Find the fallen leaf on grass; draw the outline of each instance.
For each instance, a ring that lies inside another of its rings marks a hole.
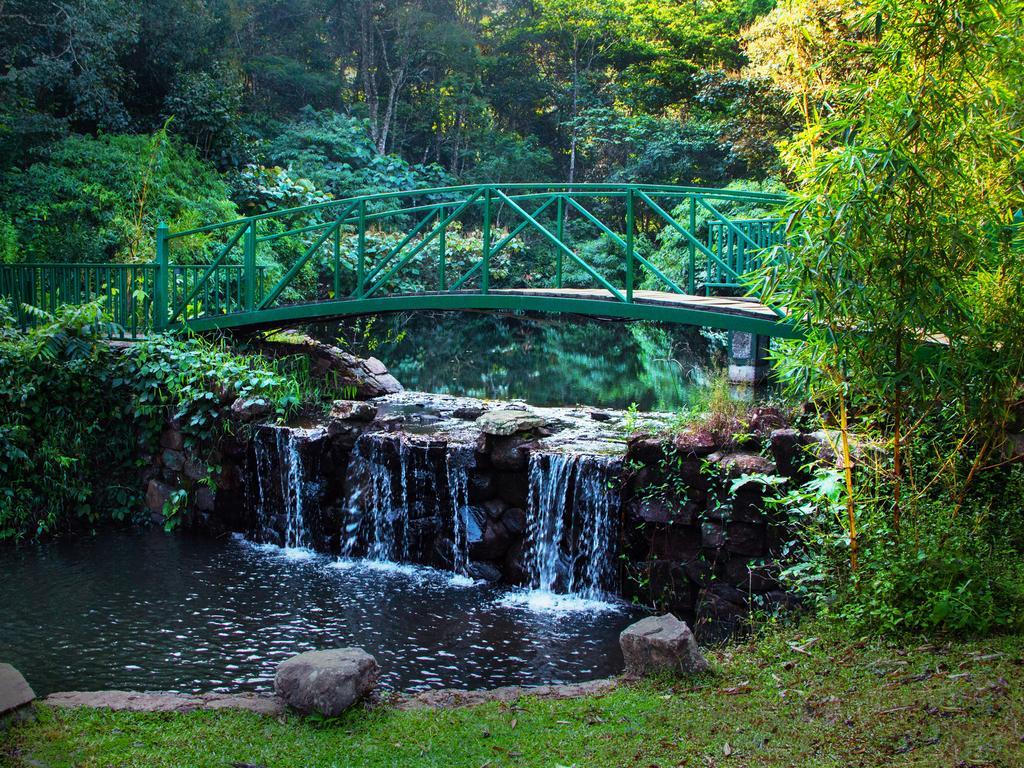
[[[723,754],[727,757],[732,755],[734,750],[730,744],[726,742],[723,747]]]
[[[753,688],[749,681],[744,681],[734,686],[720,689],[720,693],[727,695],[734,695],[748,693],[753,690]]]

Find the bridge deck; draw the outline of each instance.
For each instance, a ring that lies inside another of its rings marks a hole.
[[[285,304],[255,311],[206,316],[190,320],[188,326],[197,331],[220,329],[258,329],[281,326],[289,322],[314,321],[380,313],[425,310],[458,311],[462,310],[558,312],[624,320],[645,320],[687,324],[750,332],[769,336],[792,337],[795,330],[769,307],[752,298],[740,297],[689,295],[658,291],[634,290],[632,303],[623,302],[604,289],[546,288],[492,288],[486,293],[468,290],[346,298],[305,303]]]
[[[633,301],[638,304],[676,308],[681,308],[744,316],[776,322],[778,317],[771,308],[750,297],[687,295],[670,292],[643,290],[634,290]],[[547,288],[531,288],[529,289],[491,289],[490,293],[508,295],[525,295],[543,297],[599,300],[620,303],[614,296],[604,289]]]

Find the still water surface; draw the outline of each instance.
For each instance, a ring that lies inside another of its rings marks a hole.
[[[377,356],[408,390],[493,399],[522,399],[537,406],[572,406],[577,404],[624,409],[635,403],[642,410],[672,411],[691,404],[706,386],[708,372],[725,364],[708,339],[717,333],[688,326],[634,322],[604,321],[572,316],[506,315],[466,312],[418,312],[387,315],[349,321],[326,329],[320,337],[329,342],[340,336],[355,354]]]
[[[112,689],[233,692],[271,689],[275,665],[292,654],[324,647],[359,646],[377,656],[384,686],[404,690],[444,687],[483,688],[501,685],[578,681],[619,673],[622,663],[616,636],[639,614],[624,605],[562,601],[551,607],[549,596],[499,589],[427,569],[334,560],[307,552],[258,547],[235,537],[218,541],[152,531],[108,533],[95,538],[23,548],[0,547],[0,658],[21,670],[36,691]]]

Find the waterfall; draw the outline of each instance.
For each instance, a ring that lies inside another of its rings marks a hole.
[[[398,562],[407,558],[408,497],[405,467],[406,446],[398,435],[369,433],[362,435],[357,439],[348,464],[346,485],[349,490],[346,502],[346,539],[342,548],[342,555],[348,557],[364,554],[370,560]]]
[[[446,474],[449,506],[451,510],[451,567],[456,574],[466,575],[469,563],[468,550],[469,546],[468,527],[471,513],[469,506],[469,469],[475,465],[475,458],[473,450],[466,446],[452,446],[446,454]]]
[[[317,486],[307,475],[299,446],[302,441],[322,434],[321,430],[308,430],[276,426],[262,426],[253,437],[253,459],[254,469],[249,494],[249,503],[256,513],[259,540],[268,543],[272,540],[286,548],[301,548],[309,545],[306,521],[306,507],[309,495]]]
[[[533,587],[544,591],[569,593],[596,600],[617,591],[615,562],[619,501],[613,485],[617,470],[615,461],[603,457],[550,453],[532,453],[529,465],[529,519],[527,563]]]
[[[468,567],[467,517],[469,513],[468,472],[475,465],[472,447],[431,444],[411,444],[404,435],[392,433],[365,433],[357,438],[349,460],[346,482],[345,533],[341,554],[345,557],[363,557],[374,561],[407,562],[443,566],[463,575]],[[446,551],[438,552],[435,543],[451,542]]]

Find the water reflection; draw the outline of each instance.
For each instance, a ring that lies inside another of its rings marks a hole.
[[[382,666],[384,685],[399,689],[446,687],[482,688],[501,685],[575,681],[614,674],[622,669],[616,636],[637,614],[624,606],[602,611],[538,611],[523,607],[504,590],[452,579],[450,574],[418,568],[344,563],[339,567],[323,556],[256,546],[234,539],[215,541],[152,532],[114,533],[88,540],[20,549],[0,548],[0,603],[5,607],[0,626],[0,657],[21,670],[40,695],[56,690],[112,688],[187,692],[269,690],[276,665],[291,654],[318,648],[359,645],[375,655]]]
[[[341,336],[356,354],[378,356],[408,389],[446,394],[499,399],[522,399],[539,406],[565,406],[579,404],[622,409],[635,402],[642,410],[673,410],[690,403],[706,378],[704,371],[722,364],[716,345],[708,342],[715,334],[692,327],[641,322],[624,323],[568,316],[502,315],[469,312],[447,313],[418,312],[384,315],[367,320],[350,320],[323,330],[325,341]]]

